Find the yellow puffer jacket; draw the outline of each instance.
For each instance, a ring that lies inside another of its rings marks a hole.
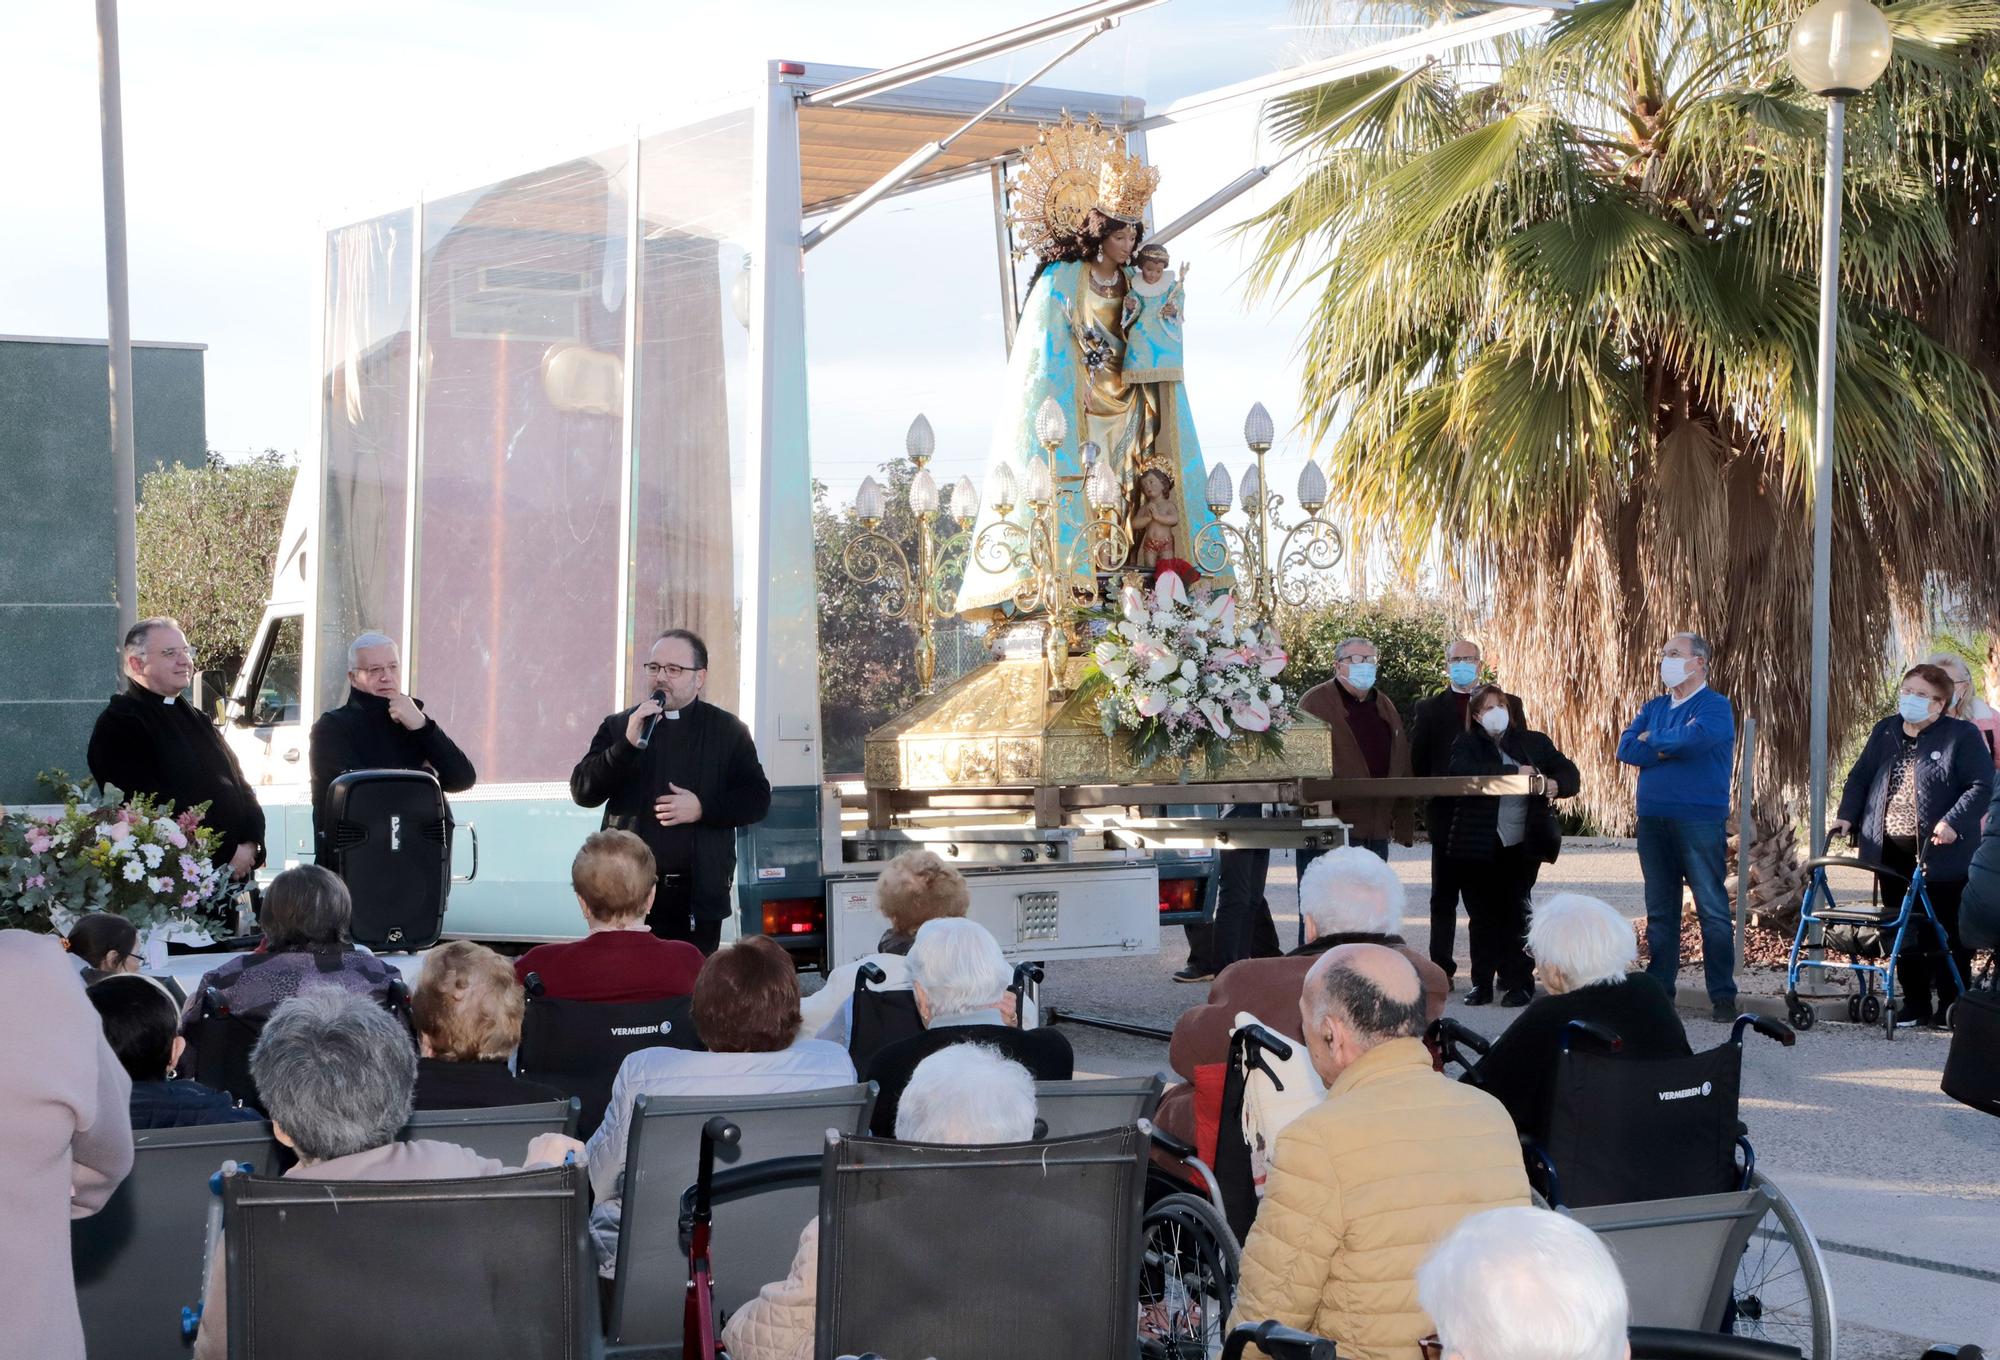
[[[1233,1324],[1270,1319],[1336,1340],[1342,1360],[1419,1360],[1419,1341],[1435,1329],[1418,1305],[1413,1274],[1426,1255],[1461,1219],[1486,1209],[1530,1203],[1517,1132],[1504,1107],[1494,1097],[1433,1072],[1427,1048],[1417,1039],[1396,1039],[1369,1051],[1339,1075],[1322,1103],[1293,1122],[1279,1135],[1267,1192],[1244,1248]]]

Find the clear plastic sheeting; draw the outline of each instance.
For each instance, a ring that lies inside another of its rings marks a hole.
[[[690,628],[702,636],[711,653],[706,697],[727,709],[738,708],[742,544],[737,522],[746,476],[745,414],[748,391],[749,316],[754,155],[752,119],[746,110],[645,139],[640,149],[637,371],[632,497],[630,612],[626,640],[626,676],[634,676],[653,640],[666,628]]]
[[[425,204],[421,293],[420,496],[416,540],[414,645],[406,666],[413,685],[479,768],[482,783],[563,780],[616,698],[622,604],[618,596],[626,363],[628,151],[622,148]]]
[[[409,460],[414,213],[407,210],[332,231],[327,241],[323,392],[324,540],[339,547],[324,559],[318,578],[318,644],[321,657],[340,656],[353,636],[372,628],[400,638],[403,624],[404,558]],[[320,666],[324,681],[317,708],[320,712],[345,701],[346,682],[339,666]]]

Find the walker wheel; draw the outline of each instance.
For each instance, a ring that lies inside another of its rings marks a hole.
[[[1817,1014],[1811,1006],[1802,1002],[1794,1002],[1788,1008],[1788,1015],[1792,1025],[1798,1031],[1809,1031],[1816,1022]]]
[[[1882,1007],[1880,999],[1876,994],[1871,993],[1859,1001],[1860,1021],[1866,1024],[1874,1024],[1880,1020],[1882,1015]]]
[[[1884,1008],[1877,1004],[1885,1039],[1891,1041],[1895,1038],[1897,1026],[1896,1015],[1893,1007]]]
[[[1860,1023],[1862,1018],[1861,999],[1857,996],[1850,996],[1847,1001],[1847,1010],[1849,1022]]]

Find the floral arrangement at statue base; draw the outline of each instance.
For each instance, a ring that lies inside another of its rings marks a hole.
[[[206,803],[176,814],[171,806],[139,794],[127,801],[118,789],[106,788],[96,795],[57,772],[40,778],[64,803],[60,815],[38,816],[0,811],[0,927],[65,934],[78,917],[91,912],[109,912],[129,919],[145,939],[207,941],[222,934],[220,920],[230,895],[226,868],[216,867],[219,833],[202,824]]]
[[[1080,697],[1094,697],[1105,736],[1123,735],[1140,769],[1163,761],[1180,763],[1183,780],[1196,759],[1212,774],[1225,762],[1236,743],[1254,743],[1263,754],[1281,755],[1284,733],[1296,718],[1289,700],[1275,679],[1290,659],[1270,626],[1239,620],[1234,594],[1198,583],[1191,593],[1176,572],[1162,571],[1150,589],[1126,585],[1116,606],[1093,614],[1093,631],[1103,630],[1093,648]]]

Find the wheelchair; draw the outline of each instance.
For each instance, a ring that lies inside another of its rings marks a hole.
[[[1820,857],[1808,861],[1810,875],[1800,908],[1800,918],[1788,960],[1786,998],[1788,1018],[1797,1030],[1811,1030],[1817,1017],[1812,1005],[1798,997],[1799,979],[1807,970],[1851,974],[1860,980],[1860,991],[1847,999],[1848,1020],[1863,1024],[1881,1024],[1886,1039],[1893,1040],[1896,1031],[1895,968],[1913,926],[1930,933],[1958,991],[1964,987],[1944,929],[1935,914],[1925,884],[1922,854],[1909,877],[1854,857]],[[1870,907],[1841,908],[1834,898],[1825,876],[1829,868],[1856,868],[1876,876]],[[1850,956],[1847,963],[1803,957],[1809,932],[1816,925],[1824,929],[1824,948]],[[1906,884],[1900,906],[1891,908],[1880,900],[1881,878],[1893,879]]]
[[[1755,1152],[1738,1117],[1743,1037],[1751,1029],[1790,1047],[1794,1031],[1776,1021],[1744,1014],[1722,1046],[1689,1057],[1645,1060],[1621,1056],[1621,1039],[1605,1026],[1572,1020],[1563,1033],[1546,1148],[1524,1139],[1524,1156],[1538,1203],[1574,1216],[1603,1235],[1629,1280],[1647,1283],[1633,1289],[1634,1322],[1653,1323],[1649,1307],[1677,1314],[1660,1325],[1699,1328],[1794,1348],[1809,1360],[1835,1360],[1837,1327],[1830,1286],[1814,1235],[1788,1197],[1756,1169]],[[1441,1061],[1473,1070],[1465,1054],[1484,1055],[1491,1043],[1448,1017],[1432,1024],[1426,1038]]]

